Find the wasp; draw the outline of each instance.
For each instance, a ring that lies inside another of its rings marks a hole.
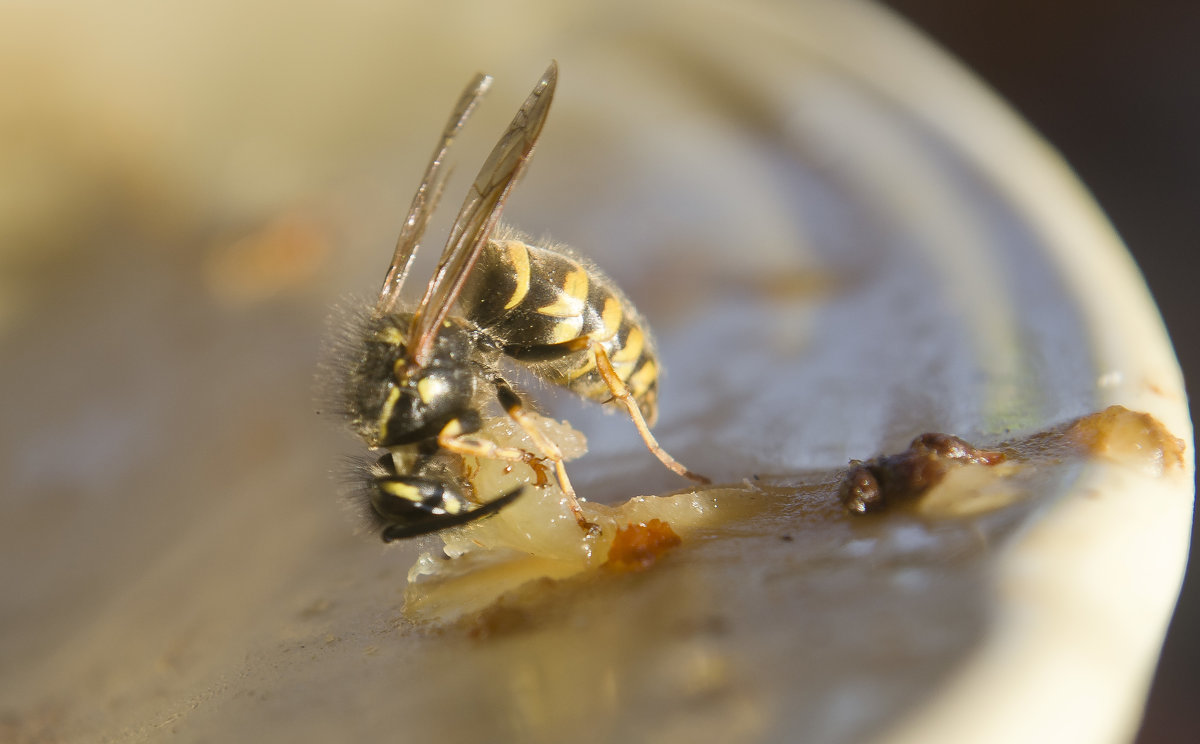
[[[531,466],[540,485],[547,485],[551,469],[579,526],[591,532],[597,528],[587,522],[566,472],[560,447],[537,426],[525,402],[501,372],[502,362],[512,364],[595,402],[614,401],[626,411],[649,449],[670,469],[695,481],[708,482],[676,461],[657,442],[649,429],[657,417],[658,362],[652,338],[640,314],[609,278],[587,261],[564,247],[536,244],[498,222],[514,184],[525,170],[545,123],[557,83],[557,66],[552,62],[483,164],[454,222],[435,272],[418,304],[409,310],[399,297],[420,242],[446,183],[446,153],[493,79],[478,74],[465,89],[448,120],[404,222],[377,302],[350,340],[351,352],[342,364],[342,412],[370,449],[381,454],[366,472],[366,493],[385,542],[434,532],[483,518],[514,502],[524,486],[483,503],[474,495],[463,457],[487,458]],[[487,409],[496,405],[526,433],[537,451],[503,445],[478,435]]]

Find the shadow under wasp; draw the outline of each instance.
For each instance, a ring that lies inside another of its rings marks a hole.
[[[371,450],[384,452],[367,473],[367,497],[386,541],[439,531],[495,513],[521,495],[522,487],[480,504],[464,467],[464,456],[530,465],[540,486],[549,483],[548,464],[577,522],[588,532],[596,529],[584,516],[566,472],[560,448],[541,428],[499,368],[504,359],[596,403],[614,401],[626,410],[649,449],[672,471],[697,481],[708,482],[676,461],[658,444],[650,430],[657,416],[658,361],[650,334],[639,313],[606,275],[565,247],[534,244],[499,222],[501,211],[540,137],[556,87],[558,66],[550,64],[483,165],[454,222],[436,270],[415,310],[401,307],[400,293],[424,232],[446,183],[445,159],[452,142],[492,82],[489,76],[478,74],[461,95],[447,123],[411,205],[376,305],[349,339],[342,363],[341,409]],[[493,401],[527,434],[536,451],[500,444],[477,434]]]

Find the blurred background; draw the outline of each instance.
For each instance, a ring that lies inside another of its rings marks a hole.
[[[1027,0],[887,0],[886,4],[909,19],[986,81],[1060,151],[1106,212],[1137,261],[1165,319],[1190,392],[1200,388],[1200,294],[1196,289],[1200,223],[1200,54],[1200,3],[1165,0],[1147,3],[1074,0],[1044,3]],[[1200,681],[1200,586],[1193,559],[1160,663],[1139,742],[1151,744],[1200,740],[1200,713],[1194,704]]]

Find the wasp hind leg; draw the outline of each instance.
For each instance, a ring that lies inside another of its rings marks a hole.
[[[682,476],[699,483],[708,484],[711,480],[688,469],[663,449],[651,431],[633,395],[614,369],[607,352],[599,342],[592,340],[588,346],[593,355],[597,369],[613,396],[614,400],[624,408],[633,422],[648,449],[669,469]]]

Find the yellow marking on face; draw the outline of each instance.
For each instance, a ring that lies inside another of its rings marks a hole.
[[[658,370],[656,364],[652,361],[647,360],[629,379],[627,384],[633,394],[637,398],[645,394],[657,379]]]
[[[390,496],[406,500],[413,503],[419,503],[424,500],[419,488],[410,484],[397,481],[384,481],[379,484],[380,489]]]
[[[524,244],[518,241],[508,241],[506,245],[507,256],[516,276],[516,287],[511,298],[504,307],[505,310],[511,310],[524,300],[528,292],[530,285],[531,269],[528,251]]]
[[[613,364],[626,364],[634,362],[641,354],[643,350],[645,342],[645,338],[643,332],[636,326],[631,326],[623,347],[611,355],[611,360]]]
[[[555,301],[537,309],[538,313],[552,317],[563,318],[569,318],[581,315],[585,309],[589,283],[587,273],[581,267],[567,273],[563,280],[559,295]]]
[[[378,441],[387,441],[387,424],[391,417],[400,396],[400,387],[393,385],[390,389],[386,398],[380,411],[378,423]]]
[[[417,391],[421,401],[427,404],[431,403],[440,395],[444,394],[449,388],[448,384],[442,377],[424,377],[417,382]]]
[[[443,494],[442,504],[444,511],[449,514],[458,514],[462,512],[466,509],[466,503],[454,495],[447,493]]]
[[[550,334],[550,339],[546,342],[549,344],[555,344],[567,342],[577,338],[582,330],[584,318],[580,315],[566,317],[555,324]]]

